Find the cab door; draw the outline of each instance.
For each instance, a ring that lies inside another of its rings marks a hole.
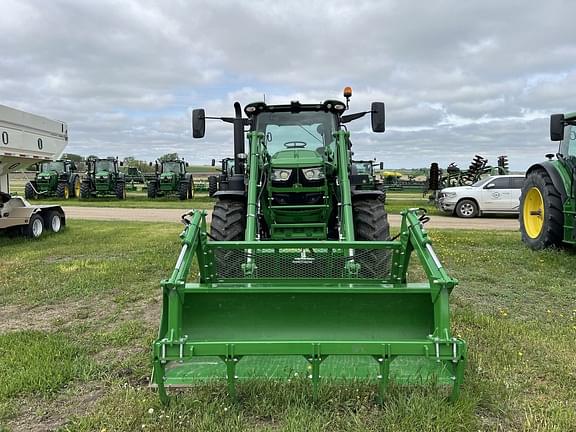
[[[494,212],[499,211],[509,211],[512,199],[510,188],[510,178],[506,177],[499,177],[487,182],[483,187],[481,195],[481,210],[484,211]]]

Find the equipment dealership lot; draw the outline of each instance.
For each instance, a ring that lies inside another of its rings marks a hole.
[[[576,273],[573,251],[532,252],[518,242],[517,219],[476,219],[504,226],[510,223],[510,230],[434,230],[436,215],[428,225],[435,249],[448,271],[461,282],[454,294],[453,318],[456,333],[469,341],[470,356],[460,400],[451,405],[442,390],[432,387],[392,387],[382,407],[377,403],[375,382],[322,383],[318,401],[313,401],[308,380],[299,376],[287,381],[257,381],[238,384],[239,403],[229,401],[224,381],[202,384],[174,398],[169,408],[162,408],[155,393],[147,387],[150,369],[149,346],[154,337],[160,311],[160,280],[168,276],[179,251],[177,236],[183,225],[176,223],[76,220],[74,211],[102,212],[99,208],[68,209],[70,219],[64,234],[47,236],[41,243],[1,236],[0,287],[0,370],[5,378],[0,386],[0,419],[11,430],[43,430],[61,427],[65,430],[395,430],[572,430],[576,427],[574,357],[576,329],[576,296],[572,288]],[[143,215],[161,210],[145,209],[136,212]],[[178,217],[182,211],[163,209]],[[392,235],[397,231],[392,214]],[[117,210],[105,208],[108,216]],[[4,254],[10,244],[10,255]]]

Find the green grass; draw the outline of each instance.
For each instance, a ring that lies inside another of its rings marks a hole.
[[[43,407],[54,407],[53,398],[66,398],[72,406],[76,399],[63,389],[97,384],[105,392],[87,408],[67,415],[65,430],[81,431],[102,430],[284,430],[465,431],[474,430],[531,431],[576,431],[576,297],[576,253],[569,251],[532,252],[523,246],[516,232],[430,231],[434,245],[449,274],[461,280],[452,295],[453,329],[469,343],[469,359],[460,401],[450,405],[443,390],[431,386],[401,387],[393,385],[382,407],[376,402],[373,382],[322,383],[318,401],[313,401],[308,380],[240,382],[238,403],[230,403],[223,382],[207,383],[175,395],[171,407],[163,409],[155,393],[146,386],[150,368],[150,345],[157,330],[159,318],[159,280],[167,277],[177,258],[179,224],[93,222],[72,220],[64,233],[36,242],[0,236],[0,249],[11,251],[0,263],[0,313],[10,307],[23,311],[18,318],[34,327],[40,321],[43,332],[32,332],[37,341],[47,339],[46,352],[80,353],[90,365],[88,371],[67,366],[64,376],[45,387],[25,374],[8,380],[19,383],[9,396],[0,397],[0,414],[10,418],[6,425],[25,419],[21,398]],[[7,347],[21,346],[14,358],[31,354],[28,342],[18,345],[22,332],[9,331],[0,337]],[[44,305],[61,312],[52,318],[44,315]],[[43,362],[57,369],[61,367],[49,358]]]

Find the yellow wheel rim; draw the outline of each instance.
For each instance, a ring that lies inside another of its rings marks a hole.
[[[535,239],[541,234],[544,223],[544,204],[542,195],[540,191],[537,187],[533,187],[527,192],[523,206],[523,215],[524,227],[527,235],[531,238]]]
[[[66,185],[64,188],[64,197],[65,199],[69,199],[69,187]]]
[[[80,196],[80,193],[81,185],[79,180],[76,180],[75,185],[75,196],[78,197]]]

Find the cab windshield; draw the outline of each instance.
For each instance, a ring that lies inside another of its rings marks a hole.
[[[357,176],[358,175],[371,175],[372,169],[372,162],[362,163],[357,162],[359,163],[354,163],[352,167],[353,171],[356,171]]]
[[[41,172],[51,172],[49,171],[63,172],[64,170],[64,163],[62,162],[50,162],[46,163],[42,164]]]
[[[114,172],[114,162],[109,160],[102,160],[100,161],[96,161],[95,166],[95,170],[98,171],[105,171]]]
[[[265,136],[265,143],[268,150],[268,153],[272,155],[280,151],[292,148],[305,148],[309,150],[319,150],[323,151],[325,146],[332,144],[333,139],[332,135],[335,130],[335,118],[333,114],[325,112],[316,112],[304,111],[299,113],[283,112],[265,112],[258,115],[256,122],[256,130],[263,132]]]
[[[164,162],[163,165],[163,171],[164,173],[169,172],[180,173],[181,171],[181,164],[178,162]]]

